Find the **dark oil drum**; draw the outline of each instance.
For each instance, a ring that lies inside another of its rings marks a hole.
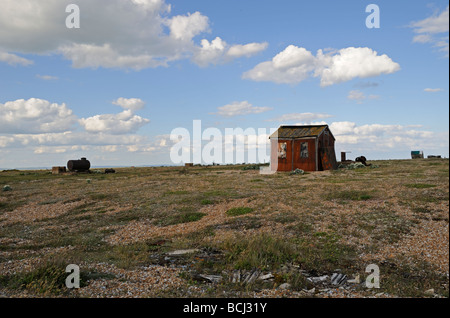
[[[67,167],[69,171],[80,171],[78,172],[84,171],[88,171],[90,168],[90,163],[86,158],[82,158],[79,160],[69,160],[67,163]]]

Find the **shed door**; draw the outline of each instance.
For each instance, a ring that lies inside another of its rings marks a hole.
[[[297,168],[307,171],[315,171],[316,167],[315,163],[316,159],[315,139],[311,138],[312,139],[303,139],[294,141],[294,155],[293,166],[292,170],[295,170]]]

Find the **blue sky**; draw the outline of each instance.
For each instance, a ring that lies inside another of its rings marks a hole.
[[[0,168],[47,167],[66,164],[67,160],[88,157],[94,166],[115,166],[172,164],[169,151],[175,142],[170,139],[171,130],[181,126],[192,132],[193,120],[201,120],[202,128],[215,127],[222,131],[228,128],[276,128],[282,124],[328,123],[336,139],[336,152],[351,151],[349,157],[363,155],[370,159],[409,159],[411,150],[423,150],[425,155],[438,154],[448,157],[449,114],[448,75],[448,1],[227,1],[113,0],[109,1],[1,0],[0,31]],[[65,7],[72,3],[79,6],[80,28],[67,29]],[[379,6],[380,28],[368,28],[366,6],[373,3]]]

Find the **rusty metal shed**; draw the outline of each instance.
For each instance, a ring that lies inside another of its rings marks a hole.
[[[327,125],[283,125],[269,137],[271,142],[271,166],[273,170],[282,171],[292,171],[296,169],[301,169],[305,171],[318,171],[336,169],[337,165],[334,146],[335,142],[335,138]]]

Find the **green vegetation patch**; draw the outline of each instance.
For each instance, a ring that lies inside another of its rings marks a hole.
[[[203,199],[202,201],[201,199],[201,204],[204,205],[210,205],[214,203],[213,200],[207,199]]]
[[[66,280],[70,273],[71,272],[66,272],[66,266],[69,265],[59,261],[48,261],[41,264],[33,270],[28,272],[23,272],[12,275],[8,275],[0,276],[0,285],[1,285],[13,290],[28,290],[38,295],[46,297],[60,295],[66,295],[71,291],[66,286]],[[80,288],[87,286],[89,280],[104,279],[112,279],[116,277],[110,274],[80,270]]]
[[[225,242],[225,246],[227,263],[232,264],[235,269],[245,269],[249,270],[254,268],[258,268],[262,270],[274,269],[289,261],[294,260],[297,254],[295,249],[295,245],[281,238],[276,238],[266,234],[261,234],[251,238],[232,240]]]
[[[190,193],[189,191],[183,190],[176,190],[174,191],[168,191],[163,195],[185,195]]]
[[[246,207],[235,207],[237,208],[232,208],[227,211],[226,214],[229,216],[235,216],[244,215],[252,212],[253,210],[252,208]]]
[[[156,221],[155,225],[160,226],[166,226],[178,224],[185,223],[195,222],[201,220],[206,214],[201,212],[197,212],[189,211],[191,209],[187,209],[185,210],[181,209],[181,211],[175,212],[157,221]]]
[[[351,267],[355,260],[356,254],[352,247],[339,243],[340,237],[333,233],[320,232],[305,238],[295,238],[287,239],[283,237],[277,237],[264,233],[244,238],[240,237],[225,242],[221,248],[225,251],[225,255],[227,266],[237,269],[252,269],[269,270],[274,271],[278,270],[285,264],[299,264],[301,268],[308,271],[323,272],[331,271],[342,266]]]

